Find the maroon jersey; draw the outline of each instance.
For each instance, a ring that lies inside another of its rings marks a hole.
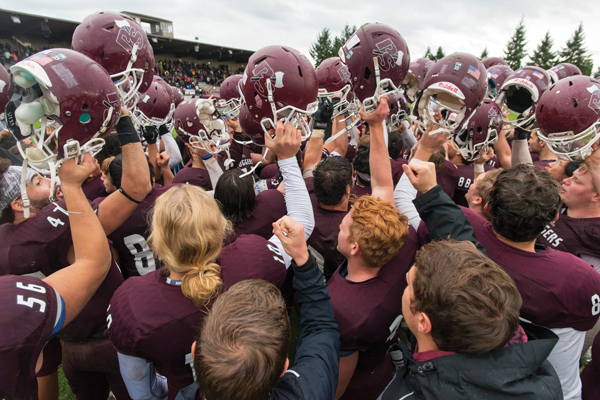
[[[213,190],[211,181],[210,180],[210,175],[206,169],[192,167],[192,162],[190,161],[174,176],[172,184],[180,183],[178,184],[190,184],[195,185],[201,187],[206,190]]]
[[[401,154],[401,157],[407,160],[409,160],[411,153],[411,149],[408,148],[406,144],[404,142]]]
[[[234,232],[226,239],[225,243],[232,243],[238,237],[242,235],[253,234],[258,235],[266,239],[273,237],[273,229],[272,224],[287,214],[287,210],[284,197],[282,193],[276,190],[267,190],[260,193],[256,196],[256,202],[252,218],[244,221],[234,228]]]
[[[479,242],[486,248],[488,256],[508,273],[515,282],[521,294],[523,302],[521,313],[522,317],[535,323],[550,328],[571,328],[581,331],[590,330],[597,321],[600,313],[600,275],[586,262],[568,253],[538,246],[535,253],[521,250],[501,242],[492,231],[491,223],[467,208],[463,208],[463,212],[473,227]]]
[[[86,197],[90,202],[100,197],[105,197],[109,194],[106,191],[103,183],[101,177],[97,177],[97,178],[93,180],[82,185],[82,189]]]
[[[562,251],[567,252],[579,257],[586,255],[596,257],[600,257],[600,218],[571,218],[566,213],[562,213],[557,221],[554,221],[547,225],[544,230],[537,239],[537,243]]]
[[[327,209],[321,207],[314,192],[314,188],[313,177],[304,179],[311,199],[315,222],[315,226],[313,231],[307,242],[312,247],[321,254],[324,260],[324,275],[327,281],[346,258],[337,251],[339,227],[348,210],[344,211]]]
[[[268,281],[278,287],[281,287],[286,277],[287,271],[284,259],[278,247],[263,237],[256,235],[241,235],[232,243],[222,249],[219,260],[217,262],[221,267],[221,276],[225,287],[228,288],[238,282],[249,279],[260,279]]]
[[[280,174],[279,173],[279,169],[277,163],[273,163],[266,166],[261,170],[260,177],[262,179],[269,179],[275,177]]]
[[[229,153],[234,161],[232,168],[240,168],[242,171],[247,172],[253,166],[253,162],[251,156],[251,151],[249,147],[240,143],[244,141],[244,136],[241,132],[239,133],[235,132],[233,136],[234,141],[232,141],[229,149]],[[227,158],[227,152],[221,152],[220,154],[222,158]]]
[[[500,165],[499,161],[496,156],[493,156],[490,160],[486,162],[486,164],[495,169],[500,167]]]
[[[35,369],[38,358],[47,341],[50,340],[57,318],[58,304],[55,290],[49,285],[37,278],[26,276],[7,275],[0,277],[0,326],[2,326],[2,334],[0,340],[0,398],[31,399],[38,399],[38,393]]]
[[[363,282],[352,282],[346,279],[347,261],[334,273],[328,284],[328,289],[335,316],[339,326],[342,353],[359,352],[358,364],[342,399],[376,399],[392,378],[392,363],[387,351],[394,339],[402,309],[402,295],[407,284],[405,275],[411,267],[418,247],[416,232],[411,226],[407,240],[397,255],[382,268],[378,276]]]
[[[557,160],[539,160],[533,162],[533,165],[538,167],[543,170],[545,170],[548,168],[549,164],[554,162]]]
[[[351,164],[356,154],[356,146],[354,145],[349,144],[347,150],[346,155],[345,153],[345,157]]]
[[[16,225],[9,223],[0,225],[0,275],[9,274],[21,275],[40,271],[47,276],[69,265],[67,258],[67,254],[72,244],[72,240],[68,216],[55,205],[50,203],[34,216]],[[113,293],[124,280],[114,260],[112,265],[106,278],[98,290],[77,317],[58,334],[60,338],[67,341],[81,341],[98,332],[105,329],[105,310]],[[62,200],[56,203],[65,210],[67,208]]]
[[[193,382],[193,359],[191,355],[191,347],[206,310],[199,310],[191,299],[184,296],[179,285],[168,284],[162,268],[141,277],[133,277],[127,280],[114,294],[106,311],[109,331],[109,337],[116,350],[123,354],[144,359],[153,363],[158,373],[168,378],[169,399],[174,399],[179,391]]]
[[[405,159],[401,157],[400,157],[396,159],[390,159],[394,188],[395,188],[404,172],[402,165],[408,164],[408,160]]]
[[[468,191],[470,186],[474,180],[474,164],[468,165],[458,165],[456,166],[459,177],[455,190],[454,194],[453,199],[456,204],[461,206],[468,207],[468,203],[465,197]],[[484,164],[484,170],[487,171],[493,169],[492,165]]]
[[[160,195],[169,190],[171,186],[165,186],[155,185],[153,189],[126,221],[122,224],[113,232],[108,237],[113,243],[114,248],[118,251],[122,270],[125,269],[127,276],[140,276],[155,271],[156,267],[153,253],[146,242],[149,234],[148,214],[152,209],[156,200]]]
[[[372,189],[370,185],[368,186],[362,186],[357,183],[353,186],[352,190],[352,194],[353,194],[358,198],[367,195],[371,195],[372,193]]]
[[[595,400],[600,399],[600,357],[597,356],[600,355],[600,334],[597,334],[594,340],[591,348],[592,354],[596,356],[590,361],[581,374],[582,390],[582,400]]]
[[[437,183],[441,186],[443,190],[450,198],[454,197],[456,186],[457,188],[460,177],[457,166],[446,159],[444,167],[439,170],[436,174]]]

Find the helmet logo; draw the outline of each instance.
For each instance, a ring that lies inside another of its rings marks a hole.
[[[351,75],[347,66],[343,65],[337,71],[339,76],[342,81],[346,82],[350,82],[351,78]]]
[[[453,70],[457,71],[461,69],[462,65],[462,63],[460,62],[456,62],[453,67]]]
[[[275,88],[284,88],[283,81],[284,72],[278,71],[279,72],[275,72],[275,77],[270,77],[271,81],[275,81]]]
[[[118,21],[120,20],[115,20],[115,24],[120,28],[116,38],[116,42],[124,49],[129,53],[132,53],[133,46],[137,44],[139,50],[143,48],[143,40],[142,33],[134,27],[131,27],[126,20]]]
[[[268,63],[267,61],[263,61],[257,65],[252,71],[252,76],[251,81],[254,81],[254,87],[256,91],[260,94],[264,96],[267,94],[266,89],[261,83],[261,80],[266,78],[267,79],[271,78],[275,73]]]
[[[67,56],[61,53],[58,54],[53,56],[52,55],[52,59],[56,60],[57,61],[61,61],[61,62],[66,60],[67,58]]]
[[[390,38],[388,38],[376,44],[377,50],[373,50],[373,54],[376,54],[378,57],[379,68],[383,71],[387,71],[397,65],[399,60],[401,62],[403,56],[403,52],[398,52],[397,48]]]
[[[600,87],[599,89],[597,85],[591,85],[593,86],[587,88],[587,90],[591,93],[592,93],[589,104],[588,103],[589,108],[593,110],[596,114],[600,113]]]

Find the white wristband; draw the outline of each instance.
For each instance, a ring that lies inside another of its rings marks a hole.
[[[474,172],[477,173],[483,173],[485,172],[483,164],[474,164]]]

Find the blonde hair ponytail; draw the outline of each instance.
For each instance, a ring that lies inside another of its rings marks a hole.
[[[230,227],[228,221],[223,217],[215,200],[202,189],[193,185],[182,185],[170,189],[159,197],[156,201],[151,216],[151,233],[147,241],[155,254],[162,258],[165,269],[183,275],[181,288],[184,295],[193,300],[198,307],[204,307],[219,291],[222,285],[220,274],[220,266],[214,262],[221,252],[223,240]]]

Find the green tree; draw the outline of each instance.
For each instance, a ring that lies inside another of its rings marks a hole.
[[[600,66],[599,66],[595,74],[594,75],[595,78],[600,78]]]
[[[445,54],[441,46],[439,46],[435,55],[434,60],[435,61],[437,61],[445,57]]]
[[[571,38],[567,42],[565,48],[559,52],[560,62],[566,62],[574,64],[581,69],[583,75],[591,76],[593,65],[593,61],[591,55],[589,55],[587,50],[584,45],[585,36],[582,23],[581,22]]]
[[[552,51],[554,43],[548,31],[538,46],[530,57],[530,62],[532,65],[540,67],[544,69],[549,69],[554,66],[557,62],[557,53]]]
[[[313,43],[309,49],[309,54],[315,61],[315,66],[318,66],[324,60],[328,58],[332,57],[336,55],[333,50],[333,45],[331,36],[328,28],[324,28],[319,34],[315,43]]]
[[[488,55],[489,57],[487,48],[486,46],[481,54],[480,59],[481,60],[482,60],[488,57]]]
[[[427,58],[431,60],[434,60],[435,57],[431,51],[430,46],[428,46],[424,56],[422,57]]]
[[[336,55],[337,55],[339,50],[350,38],[356,31],[357,30],[356,26],[354,26],[350,27],[347,23],[343,30],[340,35],[340,36],[335,37],[335,38],[333,42],[333,50],[335,54]]]
[[[505,54],[504,59],[513,70],[516,70],[522,66],[522,61],[526,54],[525,47],[527,43],[525,35],[526,31],[524,23],[524,18],[522,17],[513,35],[507,44],[506,49],[503,54]]]

